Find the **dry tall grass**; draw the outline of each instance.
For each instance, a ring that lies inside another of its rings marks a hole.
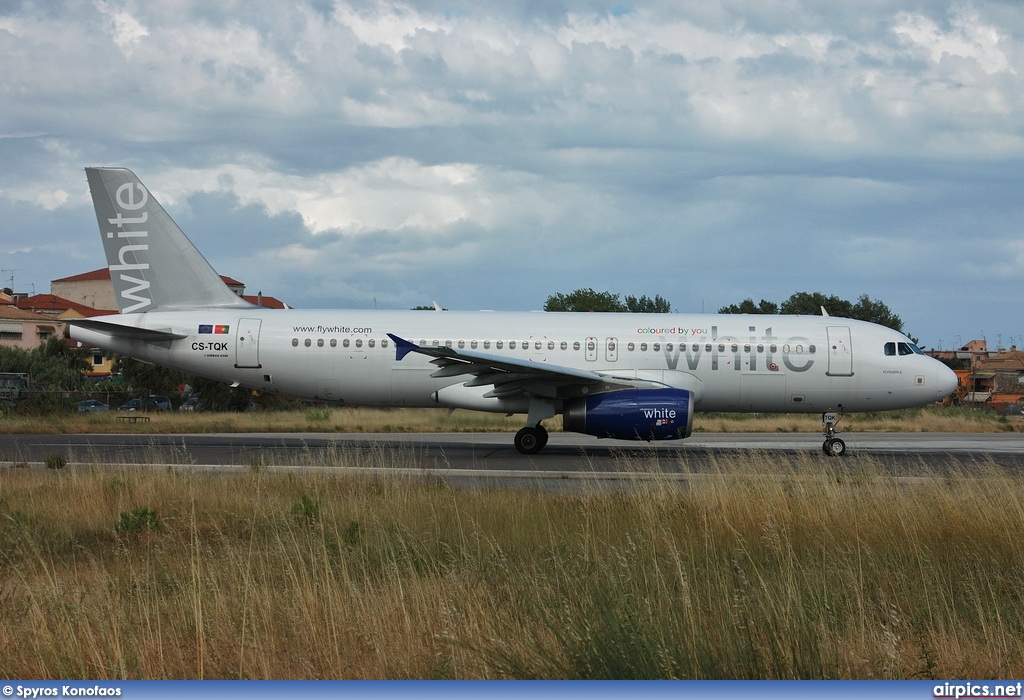
[[[904,481],[886,476],[882,465],[866,459],[841,464],[809,454],[790,456],[754,454],[721,462],[711,473],[693,474],[682,488],[673,476],[610,493],[584,487],[574,493],[546,493],[525,489],[452,489],[439,482],[353,476],[343,468],[287,473],[255,468],[236,474],[207,474],[186,470],[130,470],[113,467],[55,470],[7,469],[0,476],[0,675],[8,678],[985,678],[1024,676],[1024,479],[987,463],[953,465],[945,474]],[[370,456],[381,466],[414,466],[415,456],[399,449]],[[685,465],[629,464],[629,470],[683,469]]]
[[[514,432],[523,426],[523,417],[460,410],[449,415],[446,409],[389,409],[308,407],[289,410],[244,413],[182,412],[152,413],[148,423],[126,424],[116,412],[85,414],[55,414],[44,416],[25,416],[14,414],[0,416],[0,429],[9,433],[154,433],[347,432],[403,433],[412,432]],[[1001,416],[993,412],[954,408],[931,407],[927,408],[845,416],[840,426],[843,430],[859,432],[1024,432],[1024,416]],[[701,432],[815,432],[822,430],[818,414],[698,414],[694,418],[694,431]],[[544,423],[550,431],[561,430],[561,417],[557,416]]]

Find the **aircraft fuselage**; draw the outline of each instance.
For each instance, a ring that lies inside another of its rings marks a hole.
[[[265,392],[346,405],[415,407],[460,404],[462,400],[438,401],[437,392],[463,383],[464,379],[430,377],[436,369],[426,357],[414,356],[399,362],[389,332],[420,344],[504,355],[533,363],[580,369],[690,390],[700,411],[819,412],[843,406],[846,411],[871,411],[904,408],[939,400],[951,391],[949,370],[942,364],[917,352],[895,353],[885,347],[908,345],[904,335],[877,325],[835,317],[678,314],[623,315],[611,314],[388,311],[277,310],[256,308],[251,310],[162,312],[104,317],[104,322],[171,332],[185,337],[168,341],[120,338],[93,329],[72,328],[73,338],[143,360]],[[506,412],[509,404],[482,399],[483,392],[463,391],[466,408]]]

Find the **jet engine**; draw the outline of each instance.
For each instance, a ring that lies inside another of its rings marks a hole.
[[[669,388],[655,389],[627,389],[578,398],[566,402],[563,414],[563,430],[600,437],[620,439],[647,440],[683,439],[691,435],[693,415],[693,394],[688,390]]]

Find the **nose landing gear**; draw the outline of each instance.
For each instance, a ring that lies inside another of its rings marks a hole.
[[[836,425],[840,421],[844,414],[842,404],[838,413],[834,412],[826,412],[822,414],[824,442],[821,448],[826,455],[838,457],[846,454],[846,445],[844,441],[836,436],[839,431],[836,430]]]

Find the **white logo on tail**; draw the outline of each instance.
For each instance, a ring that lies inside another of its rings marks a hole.
[[[124,212],[136,212],[144,207],[148,201],[148,193],[145,188],[135,183],[125,183],[118,188],[115,194],[114,201],[122,211],[117,211],[116,217],[108,220],[110,224],[117,226],[119,230],[105,233],[107,240],[117,238],[124,241],[118,251],[118,262],[109,266],[112,275],[117,271],[124,288],[118,293],[123,300],[135,303],[122,309],[122,313],[131,313],[153,305],[152,297],[149,293],[150,281],[129,275],[125,272],[149,270],[150,266],[145,255],[149,251],[147,230],[125,230],[125,224],[145,224],[148,220],[148,212],[143,211],[139,216],[125,217]]]

